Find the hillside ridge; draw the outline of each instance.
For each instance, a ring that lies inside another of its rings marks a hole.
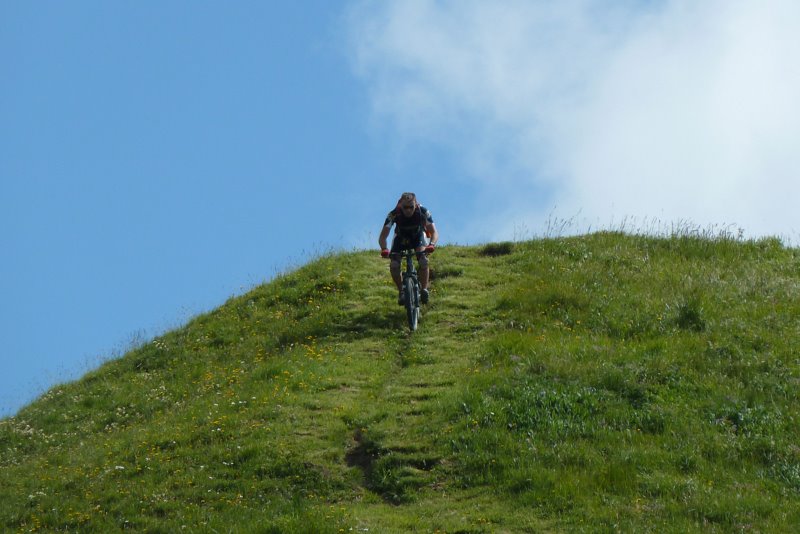
[[[800,398],[800,365],[792,342],[800,333],[800,252],[770,238],[755,241],[688,235],[657,237],[601,232],[582,236],[483,245],[442,247],[431,257],[433,294],[417,332],[408,333],[384,262],[371,251],[328,254],[245,293],[72,382],[55,387],[0,425],[0,523],[8,531],[395,532],[522,532],[622,530],[642,532],[787,531],[800,522]]]

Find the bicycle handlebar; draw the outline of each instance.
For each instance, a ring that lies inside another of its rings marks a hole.
[[[391,252],[385,257],[382,256],[383,259],[391,259],[392,256],[398,256],[404,258],[414,255],[419,254],[424,254],[428,255],[430,254],[424,250],[418,251],[415,249],[405,249],[399,252]]]

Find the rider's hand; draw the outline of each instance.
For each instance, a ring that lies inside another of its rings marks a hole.
[[[381,252],[381,257],[384,258],[388,258],[390,254],[390,251],[387,249],[382,249]]]
[[[431,254],[435,251],[435,247],[436,248],[434,244],[430,244],[425,247],[425,253],[427,254]]]

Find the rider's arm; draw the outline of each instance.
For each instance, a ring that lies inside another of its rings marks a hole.
[[[391,226],[384,226],[379,236],[379,240],[378,240],[380,248],[383,250],[387,249],[387,240],[390,232]]]
[[[387,240],[392,227],[395,222],[395,217],[396,215],[394,211],[390,211],[384,222],[383,227],[379,236],[379,245],[382,251],[387,249]]]
[[[431,222],[426,225],[426,230],[430,235],[430,245],[436,245],[439,239],[439,235],[434,223]]]

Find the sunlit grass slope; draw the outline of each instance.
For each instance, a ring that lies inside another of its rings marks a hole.
[[[0,531],[293,532],[792,532],[800,523],[800,286],[800,252],[772,240],[750,241],[689,235],[657,238],[598,232],[587,236],[474,247],[443,247],[432,257],[434,293],[418,332],[408,335],[384,263],[372,252],[329,255],[253,290],[69,384],[56,387],[14,417],[0,421]]]

